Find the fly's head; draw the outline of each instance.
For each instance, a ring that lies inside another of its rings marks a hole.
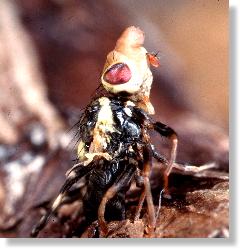
[[[157,57],[150,53],[143,47],[144,39],[144,33],[138,28],[131,26],[125,30],[117,41],[115,48],[107,55],[107,59],[101,76],[101,81],[105,89],[113,94],[120,95],[118,94],[124,93],[128,95],[130,99],[136,102],[139,107],[143,109],[150,114],[154,114],[154,109],[149,99],[150,92],[153,78],[152,73],[150,69],[150,65],[156,66],[160,65],[158,63]]]

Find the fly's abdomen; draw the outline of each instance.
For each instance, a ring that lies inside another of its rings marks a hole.
[[[98,167],[94,168],[87,180],[87,189],[86,193],[84,197],[84,211],[87,218],[90,223],[97,219],[97,214],[98,208],[103,197],[106,192],[113,184],[119,176],[120,176],[127,166],[127,162],[122,160],[116,161],[101,160]],[[118,193],[107,205],[106,210],[107,210],[105,219],[109,220],[121,220],[125,218],[125,203],[124,201],[125,193],[129,186],[127,186],[124,190]]]

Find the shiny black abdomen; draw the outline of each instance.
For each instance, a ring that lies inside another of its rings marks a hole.
[[[113,184],[116,180],[122,173],[127,165],[126,162],[116,162],[112,161],[102,160],[98,167],[95,168],[88,177],[87,182],[87,189],[86,193],[84,197],[84,209],[87,219],[90,223],[97,219],[98,208],[105,193]],[[125,197],[125,193],[130,186],[126,186],[126,188],[115,196],[115,197],[107,203],[105,215],[106,220],[121,220],[125,218],[125,205],[124,201]]]

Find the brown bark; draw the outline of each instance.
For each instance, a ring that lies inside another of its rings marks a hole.
[[[0,57],[0,82],[1,86],[0,99],[0,141],[7,143],[14,143],[18,141],[21,136],[20,134],[22,131],[20,127],[25,125],[23,124],[30,119],[37,118],[46,127],[49,140],[51,146],[56,145],[56,134],[62,131],[64,124],[55,107],[49,102],[47,94],[47,90],[40,67],[36,50],[32,40],[30,36],[22,24],[16,4],[11,1],[2,0],[0,4],[0,48],[1,52]]]

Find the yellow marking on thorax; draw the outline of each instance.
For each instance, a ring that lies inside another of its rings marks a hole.
[[[93,131],[93,142],[91,143],[89,152],[94,153],[105,152],[106,147],[107,149],[107,145],[110,141],[110,137],[107,134],[107,132],[113,132],[117,130],[114,128],[114,124],[112,112],[110,105],[110,101],[107,97],[103,97],[99,99],[99,103],[101,107],[101,108],[98,114],[98,118],[95,127]]]
[[[77,150],[77,154],[80,161],[82,161],[84,165],[88,165],[94,158],[96,156],[101,156],[108,160],[111,160],[112,158],[106,151],[107,145],[110,141],[110,138],[108,134],[107,136],[107,132],[116,132],[118,131],[114,128],[114,124],[112,112],[110,105],[110,101],[107,97],[103,97],[99,99],[99,103],[101,107],[98,116],[96,124],[92,132],[93,138],[92,144],[91,142],[88,152],[85,148],[85,143],[82,141],[79,142]]]

